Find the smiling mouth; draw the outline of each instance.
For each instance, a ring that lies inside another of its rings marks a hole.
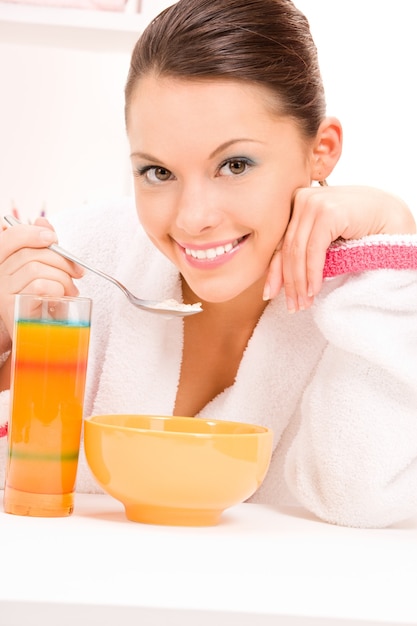
[[[243,241],[249,236],[246,235],[226,244],[211,248],[203,249],[195,249],[185,248],[185,254],[195,259],[202,260],[212,260],[230,252],[235,248]]]

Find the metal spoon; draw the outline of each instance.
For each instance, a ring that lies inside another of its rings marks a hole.
[[[134,295],[121,283],[113,277],[105,273],[98,269],[92,267],[69,252],[65,250],[56,244],[50,244],[49,248],[61,256],[93,272],[111,282],[121,290],[127,298],[131,304],[141,309],[158,314],[173,316],[186,316],[193,315],[202,311],[201,303],[191,304],[183,304],[174,300],[156,301],[144,300],[139,298]],[[8,215],[3,218],[11,227],[22,223],[12,215]]]

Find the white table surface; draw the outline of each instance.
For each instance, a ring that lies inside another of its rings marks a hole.
[[[0,504],[0,626],[189,626],[360,626],[417,624],[417,518],[382,530],[358,530],[327,525],[298,509],[279,510],[254,504],[242,504],[224,512],[220,526],[194,528],[145,525],[127,521],[121,504],[108,496],[77,494],[74,514],[67,518],[29,518],[5,514]]]

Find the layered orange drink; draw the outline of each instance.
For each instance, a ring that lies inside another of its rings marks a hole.
[[[8,447],[9,445],[4,502],[6,512],[20,514],[44,516],[64,515],[72,512],[82,425],[84,395],[90,328],[89,321],[17,319],[15,326],[12,371],[11,406]]]

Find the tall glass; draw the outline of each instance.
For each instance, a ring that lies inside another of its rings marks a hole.
[[[57,517],[71,515],[74,505],[74,494],[81,434],[91,315],[91,300],[87,298],[61,298],[20,295],[16,297],[15,319],[12,355],[11,404],[8,437],[8,454],[4,498],[4,509],[7,513],[43,517]]]

